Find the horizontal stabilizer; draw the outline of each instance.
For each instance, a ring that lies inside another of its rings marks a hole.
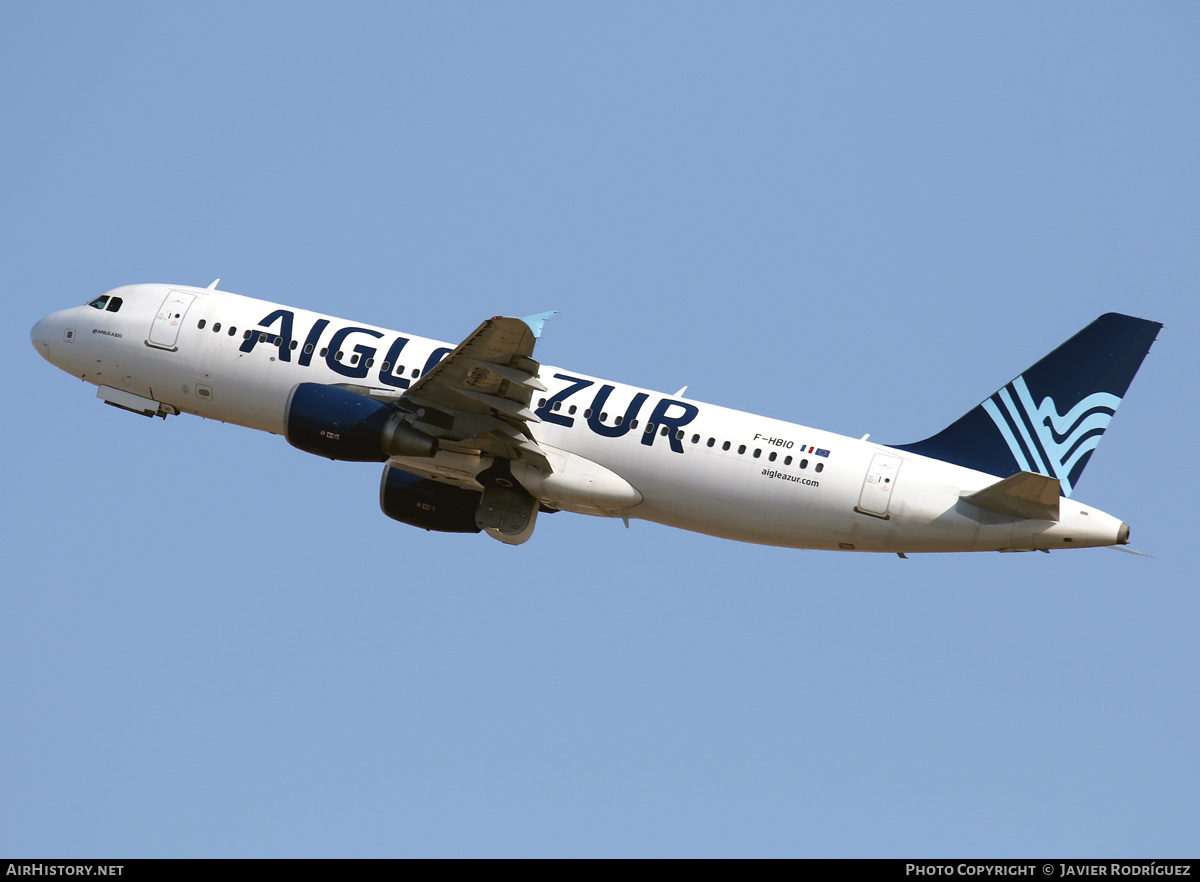
[[[1022,471],[979,491],[963,496],[964,500],[984,510],[1013,517],[1055,521],[1059,521],[1059,501],[1062,488],[1059,479],[1030,472]]]

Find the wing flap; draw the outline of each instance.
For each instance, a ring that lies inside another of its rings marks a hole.
[[[470,360],[483,369],[511,382],[526,386],[532,390],[541,391],[547,391],[547,387],[536,377],[537,364],[535,362],[534,373],[530,373],[515,366],[485,362],[473,357]]]
[[[491,409],[508,414],[522,421],[536,423],[542,421],[527,406],[519,401],[472,389],[466,389],[459,387],[450,387],[459,395],[481,403]]]

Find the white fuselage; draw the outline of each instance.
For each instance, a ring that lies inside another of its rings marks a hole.
[[[870,442],[542,365],[538,378],[548,388],[532,402],[541,421],[530,426],[538,444],[596,462],[636,488],[643,501],[611,515],[648,520],[730,539],[787,547],[897,552],[1052,549],[1118,544],[1123,526],[1117,518],[1064,498],[1058,522],[1004,516],[981,510],[961,498],[995,483],[998,477]],[[345,384],[401,392],[454,348],[450,344],[220,291],[183,286],[135,285],[109,292],[122,301],[118,312],[82,306],[55,313],[39,322],[31,335],[40,353],[56,366],[91,383],[161,403],[165,410],[193,414],[278,434],[285,432],[285,410],[290,392],[298,383]],[[444,450],[432,459],[394,459],[401,468],[468,481],[485,466],[480,458]]]

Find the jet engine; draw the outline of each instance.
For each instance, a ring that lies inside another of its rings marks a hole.
[[[338,387],[311,383],[300,383],[290,393],[285,410],[285,437],[290,444],[304,451],[335,460],[363,462],[382,462],[392,456],[433,457],[438,449],[438,439],[412,428],[404,422],[404,413],[391,405]]]
[[[383,473],[380,489],[380,506],[386,515],[398,521],[432,531],[470,533],[481,532],[476,523],[476,514],[483,494],[414,475],[388,464]]]

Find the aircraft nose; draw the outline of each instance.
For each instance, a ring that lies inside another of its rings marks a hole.
[[[49,316],[38,321],[33,327],[30,333],[31,341],[36,351],[44,358],[49,359],[49,348],[52,331]]]

